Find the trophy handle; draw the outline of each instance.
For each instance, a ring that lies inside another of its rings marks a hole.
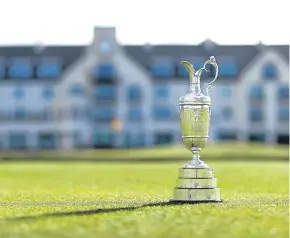
[[[216,71],[214,79],[209,83],[204,85],[209,86],[215,82],[218,76],[218,70],[219,72],[218,66],[217,64],[214,56],[211,56],[209,60],[207,60],[204,64],[203,69],[208,72],[210,70],[206,69],[206,65],[210,64],[214,66]],[[210,88],[211,87],[208,87],[208,91]]]

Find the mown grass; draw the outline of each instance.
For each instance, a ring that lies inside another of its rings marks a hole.
[[[17,161],[22,160],[45,160],[54,161],[52,160],[63,161],[149,161],[147,162],[155,161],[186,160],[190,159],[191,152],[182,145],[178,146],[166,147],[157,147],[149,149],[118,149],[114,150],[110,149],[87,150],[65,151],[15,152],[0,152],[0,161],[11,160]],[[289,146],[275,146],[256,144],[246,144],[228,143],[224,144],[208,145],[201,153],[202,158],[206,160],[263,160],[288,160],[289,156]]]
[[[178,237],[229,238],[273,237],[278,238],[288,238],[288,162],[210,162],[209,165],[214,168],[224,202],[220,204],[176,205],[168,205],[167,201],[171,198],[179,166],[183,163],[148,163],[144,164],[114,163],[82,163],[26,162],[0,163],[0,237],[10,238],[19,237],[35,238],[44,237],[98,237],[102,238],[111,237],[159,237],[174,238]]]

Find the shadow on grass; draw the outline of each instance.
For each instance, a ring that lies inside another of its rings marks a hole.
[[[43,218],[59,217],[78,216],[84,216],[100,214],[107,213],[111,213],[125,211],[132,211],[143,208],[147,207],[164,206],[174,206],[186,204],[191,204],[193,205],[205,203],[210,203],[208,202],[190,202],[192,203],[184,202],[185,203],[179,202],[173,202],[170,201],[166,202],[162,202],[150,203],[144,204],[140,206],[122,207],[116,208],[108,208],[100,209],[86,210],[76,211],[66,212],[62,212],[48,213],[39,215],[31,216],[13,217],[1,220],[3,221],[1,222],[16,221],[21,221],[38,219]]]

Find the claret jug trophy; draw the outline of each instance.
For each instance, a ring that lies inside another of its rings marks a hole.
[[[211,168],[200,159],[200,151],[205,148],[209,135],[211,112],[211,99],[209,93],[212,83],[217,79],[218,73],[218,66],[214,56],[211,56],[199,70],[195,70],[193,66],[188,62],[184,61],[181,62],[185,67],[189,75],[190,82],[189,87],[189,92],[185,95],[179,98],[180,120],[180,125],[183,144],[192,152],[192,160],[180,168],[176,186],[173,193],[173,198],[169,201],[181,203],[186,202],[192,203],[201,202],[221,202],[220,195],[220,191],[217,187],[217,180],[214,176],[213,168]],[[212,82],[208,83],[206,95],[201,92],[201,87],[200,82],[202,71],[210,71],[205,67],[209,65],[213,66],[215,69],[215,76]]]

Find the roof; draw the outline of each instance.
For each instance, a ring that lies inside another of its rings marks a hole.
[[[82,54],[85,48],[85,46],[48,46],[43,49],[38,55],[37,50],[38,49],[34,46],[0,46],[0,57],[6,58],[17,57],[25,57],[34,58],[36,59],[41,56],[42,57],[56,57],[62,59],[63,63],[64,63],[65,67],[68,67],[79,58]]]
[[[150,67],[150,62],[156,57],[165,56],[170,58],[173,57],[177,62],[177,63],[181,60],[186,60],[187,57],[207,58],[212,55],[216,57],[217,61],[222,58],[226,56],[234,57],[238,65],[239,71],[242,71],[261,50],[257,45],[219,45],[214,43],[208,40],[198,45],[155,45],[149,46],[139,45],[125,46],[127,53],[132,57],[140,64],[146,68]],[[264,47],[268,47],[273,48],[279,52],[289,63],[289,45],[274,45],[270,46],[264,45]],[[195,62],[190,62],[193,64]]]

